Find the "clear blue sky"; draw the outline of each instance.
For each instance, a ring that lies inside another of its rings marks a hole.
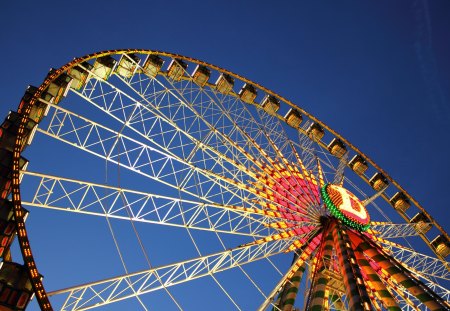
[[[1,61],[0,88],[0,115],[5,116],[10,109],[15,109],[27,85],[39,85],[50,67],[59,67],[75,57],[102,50],[125,48],[137,48],[161,50],[198,58],[240,74],[282,95],[322,120],[373,159],[417,199],[445,228],[449,229],[448,204],[450,165],[449,157],[450,147],[450,2],[445,0],[383,1],[370,2],[366,1],[205,1],[44,1],[4,1],[0,3],[0,57]],[[90,254],[83,254],[84,260],[94,260]]]

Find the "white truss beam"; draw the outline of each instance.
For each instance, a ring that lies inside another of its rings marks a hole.
[[[34,196],[30,201],[24,201],[23,204],[68,212],[73,212],[105,217],[194,229],[236,234],[257,237],[262,237],[274,234],[274,229],[267,227],[268,224],[280,219],[259,214],[253,210],[240,207],[198,202],[116,187],[32,172],[24,171],[26,178],[32,178],[38,180]]]
[[[92,79],[79,95],[89,102],[125,125],[149,139],[154,139],[163,143],[159,145],[168,152],[181,149],[182,158],[191,160],[194,155],[200,155],[200,162],[192,162],[198,166],[206,157],[209,161],[214,160],[224,168],[221,173],[224,177],[231,173],[235,177],[239,175],[254,177],[254,172],[248,168],[254,169],[254,159],[246,157],[246,153],[242,153],[242,148],[248,148],[250,154],[255,151],[253,158],[261,157],[261,153],[258,149],[251,146],[253,139],[248,139],[249,133],[254,133],[258,137],[265,137],[270,140],[270,135],[282,136],[286,146],[289,140],[283,131],[275,135],[273,127],[262,129],[260,124],[244,106],[235,104],[242,102],[231,96],[221,96],[216,92],[198,87],[192,80],[187,81],[175,82],[165,76],[165,80],[152,79],[142,73],[142,68],[136,63],[139,70],[130,78],[117,77],[132,90],[137,99],[114,86],[110,83],[101,79]],[[171,130],[160,131],[161,123],[165,123]],[[186,143],[171,145],[177,135],[179,140]],[[184,150],[188,145],[192,147],[190,152]],[[229,115],[234,110],[238,111],[238,115]],[[224,102],[230,103],[232,107],[225,107]],[[244,119],[238,126],[235,122],[240,119]],[[276,126],[280,127],[280,121],[276,119]],[[232,158],[226,158],[227,153]],[[132,110],[133,102],[136,107]],[[237,138],[239,132],[241,137]],[[266,141],[265,145],[270,146]]]
[[[164,107],[175,111],[184,110],[184,118],[187,110],[193,114],[193,123],[200,122],[207,129],[205,137],[199,140],[189,133],[192,125],[187,128],[182,124],[178,126],[175,119],[169,119],[165,116],[160,116],[165,122],[191,139],[196,145],[188,158],[199,152],[206,152],[214,154],[233,166],[241,173],[254,177],[255,160],[263,156],[261,160],[271,165],[264,153],[269,152],[273,157],[283,157],[270,135],[283,136],[284,145],[289,146],[289,141],[277,118],[272,126],[265,127],[263,122],[255,120],[253,115],[243,106],[239,105],[240,109],[236,109],[240,101],[235,98],[219,97],[217,92],[208,92],[204,89],[198,87],[192,80],[179,82],[176,87],[174,82],[166,77],[167,86],[160,82],[161,86],[168,88],[168,92],[176,98]],[[149,100],[146,91],[152,83],[159,82],[137,74],[137,80],[120,78],[125,83],[134,91],[151,111],[158,111],[162,107]],[[249,133],[254,133],[258,137],[264,137],[268,148],[262,149]],[[287,200],[296,205],[294,194],[288,193]],[[258,173],[266,175],[261,167],[257,165]],[[220,121],[228,123],[228,127],[220,125]],[[271,176],[267,176],[277,184],[280,183]],[[228,108],[224,103],[227,98]],[[295,164],[295,157],[290,160]],[[219,153],[223,147],[227,148]],[[148,85],[143,87],[143,83]],[[211,118],[212,114],[216,118]],[[240,123],[235,123],[242,119]],[[275,134],[278,129],[279,133]]]
[[[197,167],[177,157],[166,153],[88,119],[53,105],[54,113],[51,121],[47,128],[38,128],[38,131],[49,136],[130,170],[173,188],[178,189],[195,197],[204,202],[218,201],[223,204],[229,204],[245,202],[250,206],[255,204],[250,200],[257,199],[262,200],[251,193],[246,197],[242,197],[240,191],[248,191],[246,185],[218,173]],[[186,176],[188,181],[184,180],[181,176]],[[201,188],[198,194],[197,187]]]
[[[109,279],[78,286],[49,293],[49,295],[69,294],[61,310],[84,310],[105,305],[151,292],[157,290],[186,282],[240,266],[284,252],[293,239],[288,240],[279,240],[267,243],[239,247],[221,252],[177,263]]]
[[[373,224],[370,228],[376,232],[376,236],[386,239],[397,238],[402,238],[414,236],[419,236],[420,228],[420,224],[406,224],[384,223]]]
[[[427,279],[432,279],[436,278],[449,281],[450,279],[449,263],[417,252],[408,248],[397,245],[393,245],[391,248],[392,253],[391,254],[394,258],[408,268],[412,269],[421,276]]]

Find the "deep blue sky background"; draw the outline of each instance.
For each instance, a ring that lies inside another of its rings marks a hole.
[[[161,50],[182,54],[206,61],[240,74],[282,95],[322,120],[373,159],[417,199],[448,230],[450,222],[448,217],[450,130],[450,2],[445,0],[382,1],[215,1],[109,1],[1,1],[0,6],[0,55],[1,63],[0,86],[0,115],[5,116],[10,109],[15,109],[27,85],[39,85],[50,67],[59,67],[75,57],[101,50],[124,48],[139,48]]]

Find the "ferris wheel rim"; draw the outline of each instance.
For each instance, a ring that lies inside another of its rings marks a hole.
[[[448,239],[448,234],[421,205],[388,174],[366,155],[353,145],[349,141],[318,119],[287,99],[272,91],[246,78],[227,70],[212,64],[193,58],[177,54],[162,51],[138,49],[125,49],[121,50],[109,50],[91,54],[77,58],[56,70],[45,79],[31,99],[22,117],[22,121],[19,127],[24,130],[26,119],[29,114],[29,109],[33,106],[44,91],[57,77],[70,68],[89,60],[108,55],[119,55],[135,53],[150,55],[157,55],[164,56],[175,59],[179,59],[206,66],[219,72],[227,74],[243,82],[248,83],[270,95],[274,96],[291,107],[297,110],[306,116],[311,120],[319,124],[335,137],[339,139],[357,154],[361,156],[379,172],[383,174],[396,188],[407,196],[415,205],[420,210],[424,213],[441,233]],[[19,176],[20,172],[19,165],[19,161],[21,154],[19,145],[22,138],[20,130],[14,147],[13,160],[13,177],[12,188],[15,218],[18,228],[22,228],[19,237],[20,243],[22,254],[29,270],[29,274],[34,276],[33,283],[36,292],[39,303],[43,301],[41,307],[45,309],[44,304],[50,303],[46,300],[46,294],[42,282],[37,280],[38,270],[35,263],[28,240],[25,224],[22,218],[22,213]],[[428,239],[422,237],[431,249],[433,250]],[[439,254],[435,254],[441,259],[444,260]],[[385,201],[388,198],[384,197]]]

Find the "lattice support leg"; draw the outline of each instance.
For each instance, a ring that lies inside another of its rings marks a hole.
[[[349,307],[350,311],[372,310],[370,299],[367,292],[358,266],[345,229],[341,229],[339,224],[336,224],[336,228],[333,232],[333,237],[338,256],[339,264],[341,268],[349,302]]]
[[[368,280],[367,282],[369,286],[373,291],[377,297],[382,303],[384,307],[391,311],[401,311],[401,309],[398,305],[395,299],[387,289],[376,272],[371,266],[369,262],[360,251],[355,251],[355,256],[359,265],[367,276]]]
[[[324,270],[330,268],[325,265],[330,262],[333,249],[333,235],[329,230],[328,233],[323,241],[322,247],[319,251],[317,269],[313,280],[311,302],[309,303],[310,307],[306,310],[320,311],[324,311],[328,304],[328,299],[327,288],[328,278],[324,272]]]
[[[377,247],[374,243],[364,236],[356,236],[356,234],[352,234],[352,236],[356,242],[356,248],[364,252],[367,256],[373,260],[383,269],[388,272],[391,277],[399,284],[406,288],[410,293],[418,299],[431,310],[450,310],[450,306],[445,301],[419,280],[417,279],[394,259],[388,255],[382,250]]]
[[[286,285],[278,300],[277,305],[284,311],[291,311],[293,308],[300,284],[303,274],[305,270],[305,264],[303,264],[294,274],[290,280]]]

